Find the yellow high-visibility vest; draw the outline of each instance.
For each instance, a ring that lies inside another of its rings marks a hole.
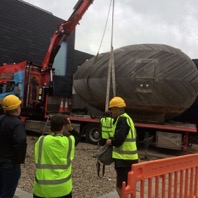
[[[126,117],[127,122],[130,127],[129,133],[128,134],[123,144],[119,147],[113,147],[113,151],[112,156],[114,159],[134,160],[136,160],[138,159],[138,155],[136,143],[136,132],[135,127],[133,121],[129,116],[127,113],[123,113],[125,114],[119,115],[117,119],[113,126],[114,131],[115,131],[117,123],[117,120],[121,117]]]
[[[68,137],[64,136],[58,136],[48,135],[46,136],[41,136],[35,145],[35,154],[36,171],[34,184],[33,189],[33,193],[38,196],[47,198],[48,197],[61,197],[69,194],[72,190],[72,176],[71,178],[72,170],[72,160],[74,159],[75,145],[75,140],[73,135]]]
[[[105,117],[101,118],[101,125],[102,137],[103,139],[107,139],[111,137],[113,137],[114,133],[113,132],[113,118],[109,117]]]

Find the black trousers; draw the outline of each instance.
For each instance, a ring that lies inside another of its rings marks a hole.
[[[8,162],[9,163],[6,163],[0,164],[0,198],[13,198],[14,195],[17,187],[19,178],[20,178],[21,174],[20,164],[16,164]]]

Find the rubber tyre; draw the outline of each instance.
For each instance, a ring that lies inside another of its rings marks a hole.
[[[85,134],[86,142],[89,143],[94,144],[98,144],[98,142],[99,142],[101,138],[101,134],[100,125],[94,124],[90,124],[86,126],[85,130]]]

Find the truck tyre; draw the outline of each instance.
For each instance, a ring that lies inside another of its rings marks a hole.
[[[90,124],[86,126],[85,130],[85,134],[86,142],[93,144],[96,144],[100,141],[101,137],[101,133],[100,126],[97,124]]]

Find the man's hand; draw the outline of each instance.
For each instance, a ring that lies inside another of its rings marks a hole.
[[[106,142],[107,145],[112,145],[112,142],[111,144],[112,140],[111,139],[107,139]]]
[[[71,122],[69,118],[65,118],[67,119],[67,123],[66,126],[69,131],[72,131],[73,129],[72,124],[71,126]]]

